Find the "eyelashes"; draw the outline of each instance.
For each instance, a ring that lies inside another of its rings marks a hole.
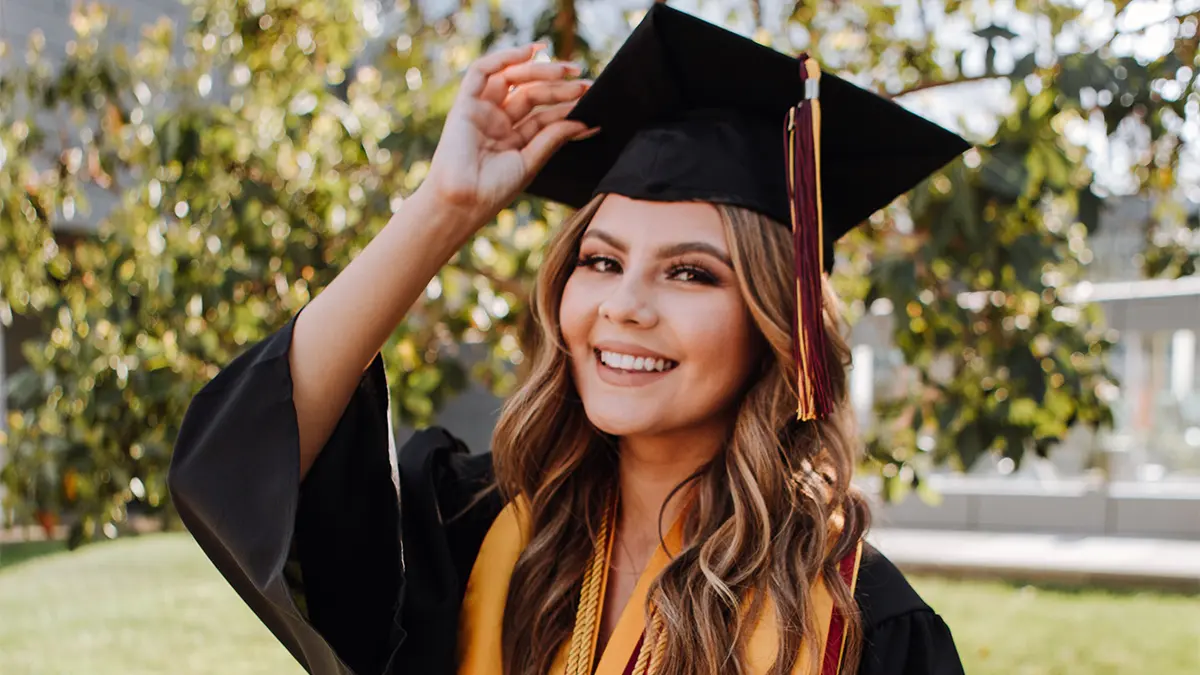
[[[718,278],[702,265],[688,262],[682,262],[671,265],[667,270],[667,278],[692,284],[713,285],[718,285]],[[584,268],[604,274],[619,273],[621,269],[619,262],[610,256],[600,255],[581,255],[576,262],[576,268]]]
[[[611,257],[599,255],[581,255],[576,262],[576,268],[587,268],[595,271],[604,273],[614,271],[612,268],[619,268],[618,263]],[[601,266],[607,267],[610,269],[600,269]]]
[[[679,279],[692,283],[698,283],[706,285],[717,285],[717,278],[707,270],[697,265],[684,263],[672,266],[668,273],[669,277],[674,278],[684,275],[689,275],[690,279]]]

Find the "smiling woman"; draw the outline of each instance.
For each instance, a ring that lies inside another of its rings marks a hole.
[[[658,524],[680,521],[685,500],[702,506],[691,511],[707,550],[723,552],[709,569],[674,567],[683,587],[705,587],[708,577],[755,576],[754,567],[790,562],[763,550],[770,537],[752,527],[730,528],[724,504],[790,504],[783,513],[767,515],[777,538],[812,533],[789,522],[790,517],[827,520],[825,507],[789,491],[797,485],[815,495],[828,490],[816,467],[849,476],[852,432],[843,414],[822,421],[823,456],[810,457],[811,431],[796,421],[795,364],[789,330],[795,305],[791,235],[786,227],[744,207],[702,202],[654,202],[607,193],[597,197],[557,232],[542,266],[533,309],[542,336],[530,353],[535,365],[527,381],[506,406],[495,435],[494,454],[499,484],[513,494],[535,494],[547,514],[575,510],[574,496],[594,490],[620,496],[610,567],[595,648],[602,651],[618,630],[623,606],[644,604],[647,592],[662,615],[726,636],[676,658],[687,663],[720,663],[724,646],[740,629],[715,600],[736,593],[727,583],[714,584],[710,605],[675,605],[669,593],[654,585],[638,590],[662,537]],[[531,538],[527,551],[593,550],[588,533],[550,526]],[[527,635],[523,607],[538,616],[556,614],[553,602],[521,595],[508,598],[505,635]],[[830,369],[842,372],[848,355],[832,300],[826,311]],[[545,564],[561,564],[562,556],[523,556],[511,572],[514,587],[549,573]],[[803,580],[797,577],[772,599],[786,622],[789,609],[803,618]],[[865,508],[856,495],[845,494],[842,521],[852,523],[840,536],[856,542],[855,527],[865,527]],[[564,490],[546,489],[539,466],[564,476]],[[543,672],[545,664],[515,664],[509,672]],[[793,462],[808,468],[794,483],[771,478],[796,473]],[[547,653],[514,640],[512,653]],[[584,416],[571,414],[576,406],[555,403],[578,399]],[[833,394],[844,399],[844,375]],[[784,546],[800,553],[806,545],[800,541]],[[612,650],[622,654],[634,648],[627,644]],[[662,664],[671,658],[668,641]]]
[[[469,68],[424,183],[371,245],[289,325],[232,363],[192,401],[169,476],[182,519],[227,579],[304,666],[314,673],[634,675],[660,674],[959,675],[961,667],[948,629],[887,560],[863,544],[869,509],[850,483],[857,454],[845,381],[849,356],[826,279],[834,240],[966,148],[960,139],[887,101],[791,58],[656,3],[595,84],[573,80],[579,71],[568,64],[535,62],[531,46],[488,55]],[[473,455],[442,429],[424,431],[395,452],[379,348],[445,261],[522,190],[578,208],[549,244],[534,287],[525,381],[505,404],[490,453]],[[818,95],[832,122],[822,127]]]
[[[604,433],[630,438],[656,436],[667,430],[685,430],[690,438],[660,439],[665,446],[695,448],[710,454],[720,442],[734,403],[758,355],[751,318],[729,254],[724,223],[714,205],[697,202],[679,203],[639,201],[615,195],[603,199],[579,241],[577,259],[563,289],[559,312],[562,336],[573,363],[574,383],[591,423]],[[655,364],[652,372],[645,366],[648,359]],[[569,227],[563,230],[565,237],[574,234]],[[608,360],[594,358],[609,353]]]

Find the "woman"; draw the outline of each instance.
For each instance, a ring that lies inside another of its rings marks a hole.
[[[206,553],[277,637],[312,673],[636,673],[961,673],[949,631],[885,558],[862,544],[868,507],[849,484],[856,453],[846,400],[847,351],[823,274],[834,239],[964,149],[958,138],[834,77],[820,75],[812,66],[657,4],[593,85],[568,64],[534,62],[534,46],[505,50],[482,58],[468,70],[424,183],[363,253],[289,325],[233,362],[196,397],[183,424],[170,477],[175,504]],[[443,263],[522,190],[581,207],[551,241],[536,282],[525,383],[505,405],[490,454],[473,454],[442,429],[425,430],[395,452],[379,348]]]

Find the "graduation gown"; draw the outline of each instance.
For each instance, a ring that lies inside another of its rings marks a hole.
[[[294,321],[234,360],[194,398],[183,421],[169,473],[169,490],[183,521],[201,547],[238,594],[307,671],[316,675],[450,675],[455,673],[460,609],[467,583],[485,535],[504,507],[497,495],[476,499],[491,480],[491,454],[474,454],[448,431],[436,427],[418,432],[397,452],[394,446],[382,358],[377,357],[364,374],[337,427],[303,481],[299,478],[298,433],[288,356]],[[865,639],[859,675],[959,675],[963,671],[949,629],[882,554],[867,545],[863,552],[855,595],[864,619]]]

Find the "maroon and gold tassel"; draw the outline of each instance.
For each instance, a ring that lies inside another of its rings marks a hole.
[[[828,347],[823,318],[822,277],[824,270],[824,252],[820,173],[820,135],[821,113],[818,99],[820,70],[814,59],[805,54],[799,57],[803,97],[788,113],[786,141],[789,198],[794,238],[797,291],[797,309],[793,333],[795,355],[799,373],[799,397],[798,418],[805,421],[823,418],[832,411],[832,381],[826,360]]]

